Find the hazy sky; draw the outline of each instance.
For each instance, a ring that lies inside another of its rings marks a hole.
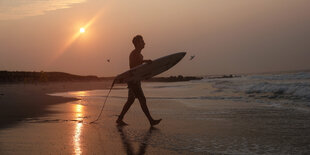
[[[310,69],[310,0],[153,0],[108,1],[100,0],[0,0],[0,70],[53,71],[61,71],[76,74],[86,75],[113,76],[129,69],[128,57],[133,48],[131,41],[134,35],[139,34],[144,36],[146,46],[142,53],[145,59],[153,59],[177,52],[186,51],[187,55],[181,62],[161,76],[176,75],[201,75],[262,72]],[[86,27],[85,33],[79,34],[80,27]],[[197,55],[193,60],[189,61],[190,55]],[[105,60],[111,59],[110,64]]]

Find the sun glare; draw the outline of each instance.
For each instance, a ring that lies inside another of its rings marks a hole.
[[[81,27],[83,28],[80,28],[80,33],[84,33],[85,32],[85,28]]]
[[[82,27],[80,27],[79,31],[78,31],[74,34],[73,34],[71,38],[68,38],[68,39],[64,44],[55,54],[51,59],[49,62],[49,64],[53,62],[66,51],[68,47],[70,47],[73,42],[75,42],[75,40],[85,33],[86,33],[86,29],[87,29],[95,22],[98,17],[102,15],[103,10],[102,10],[98,12]]]

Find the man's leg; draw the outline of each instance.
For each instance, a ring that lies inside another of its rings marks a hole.
[[[141,107],[143,111],[147,117],[150,122],[154,120],[153,119],[150,114],[149,111],[149,110],[146,103],[146,98],[143,96],[139,97],[138,97],[140,104]]]
[[[157,120],[154,120],[151,116],[148,108],[146,102],[146,98],[144,96],[140,96],[138,97],[140,104],[140,105],[143,111],[147,117],[151,125],[151,126],[156,125],[160,123],[161,119]]]
[[[123,121],[124,115],[125,115],[131,106],[134,102],[135,98],[134,96],[130,94],[130,91],[128,97],[127,101],[123,107],[122,111],[118,118],[116,122],[120,125],[128,125],[124,122]]]

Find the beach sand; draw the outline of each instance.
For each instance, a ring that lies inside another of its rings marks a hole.
[[[62,83],[43,85],[7,85],[0,90],[4,94],[1,98],[1,104],[14,104],[5,110],[5,106],[2,105],[0,136],[0,154],[131,154],[240,154],[305,154],[310,153],[310,115],[308,111],[298,111],[266,104],[213,100],[196,101],[186,100],[181,102],[176,100],[154,99],[148,100],[148,105],[153,118],[160,118],[164,120],[157,126],[151,129],[137,101],[132,106],[124,120],[130,125],[121,128],[116,126],[115,121],[126,99],[113,97],[119,95],[126,96],[126,86],[121,86],[113,90],[107,104],[99,121],[93,124],[88,123],[96,118],[100,111],[102,100],[107,93],[110,82],[93,82],[91,83]],[[93,92],[84,90],[95,90],[98,89],[105,89],[100,96],[87,97]],[[57,92],[66,92],[68,91],[78,91],[76,92],[64,93],[67,98],[56,96],[60,94],[45,95]],[[147,88],[144,94],[149,95]]]

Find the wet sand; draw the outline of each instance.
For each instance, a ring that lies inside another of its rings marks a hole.
[[[47,110],[48,106],[51,105],[77,100],[76,98],[66,98],[58,96],[50,96],[46,94],[56,92],[62,92],[78,90],[88,90],[109,88],[111,81],[105,82],[60,82],[37,84],[1,84],[0,87],[0,129],[8,127],[13,126],[19,122],[26,118],[31,118],[46,115],[53,112]]]
[[[310,113],[306,110],[300,110],[264,104],[214,100],[199,101],[195,100],[186,100],[182,101],[159,99],[148,99],[148,105],[154,118],[160,118],[164,120],[155,128],[150,128],[148,122],[137,101],[133,105],[124,119],[130,125],[120,128],[116,126],[115,121],[126,99],[110,97],[100,120],[94,124],[89,124],[98,114],[102,104],[102,96],[106,95],[107,90],[100,96],[88,97],[93,92],[85,91],[73,92],[61,95],[78,98],[79,100],[54,96],[48,96],[52,98],[59,98],[59,104],[48,104],[47,109],[48,113],[41,115],[35,115],[19,121],[12,126],[0,129],[0,154],[127,154],[223,154],[310,154]],[[118,89],[113,90],[111,96],[116,96],[117,94],[126,95],[125,86]],[[47,91],[37,91],[41,93],[62,91],[57,87]],[[66,90],[77,90],[72,86],[67,86]],[[106,88],[110,83],[104,83],[101,88]],[[146,97],[149,93],[146,88]],[[64,100],[72,100],[68,102]]]

